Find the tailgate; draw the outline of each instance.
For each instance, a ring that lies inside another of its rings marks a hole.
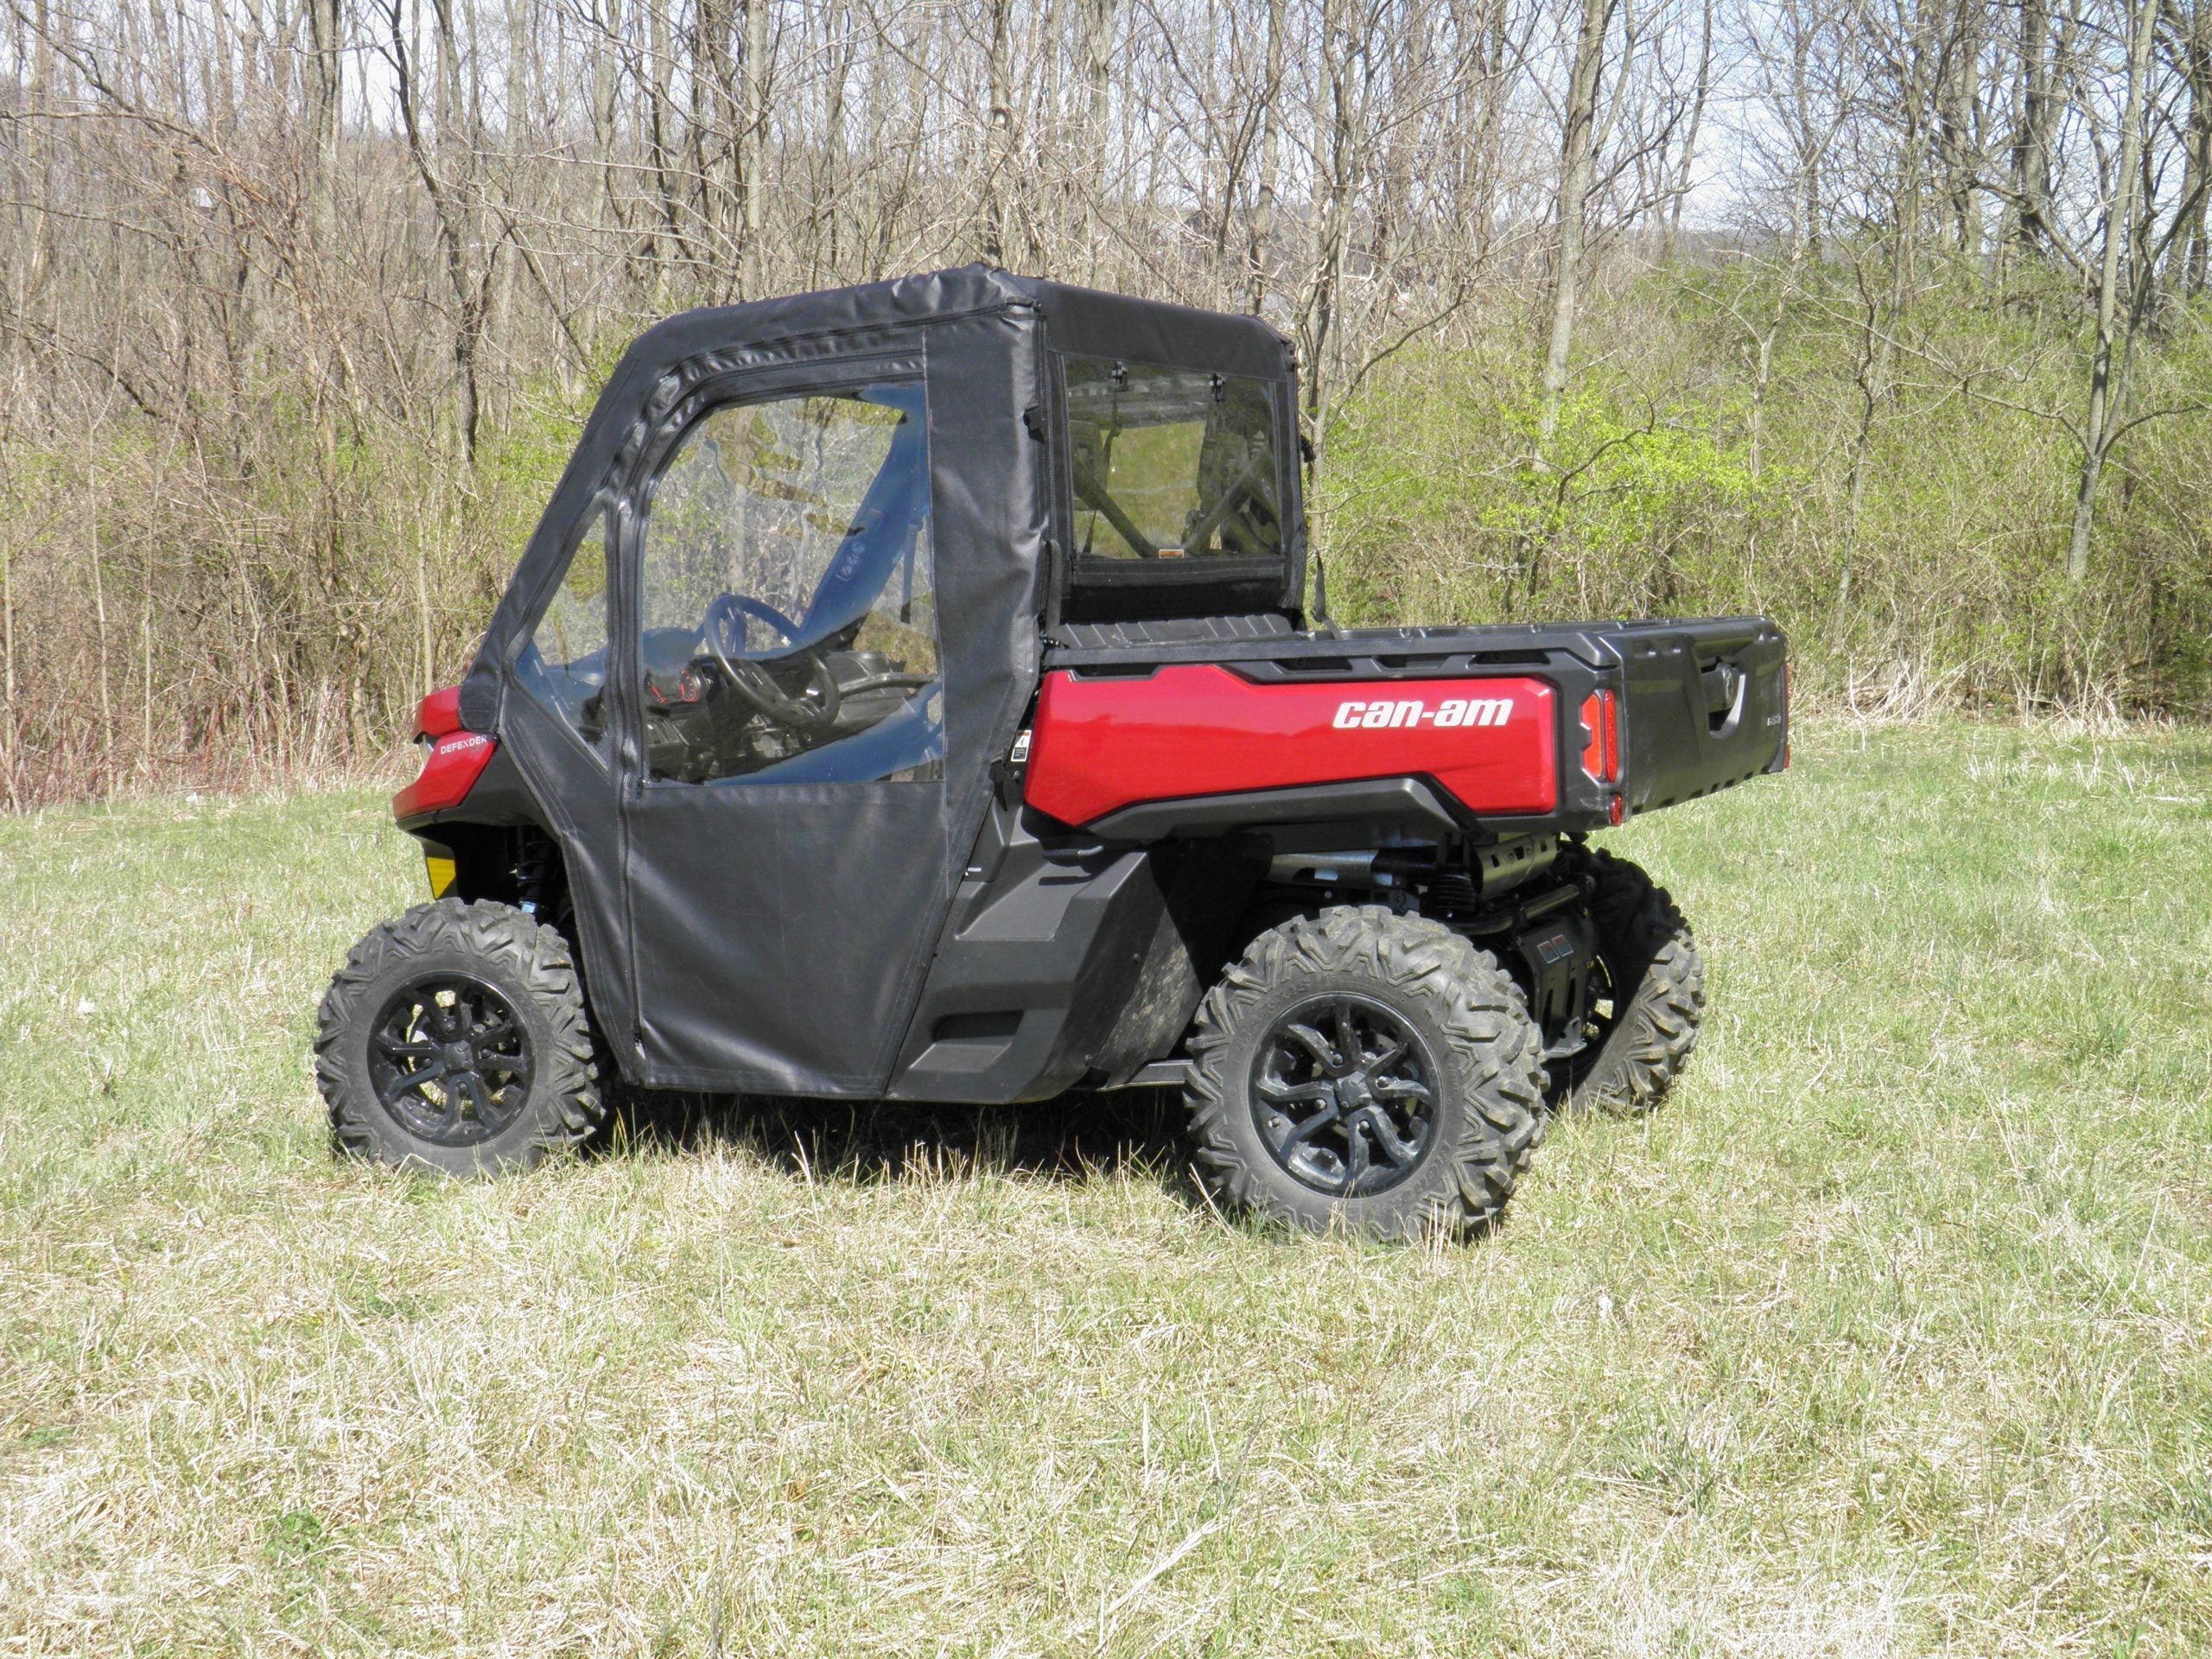
[[[1742,618],[1705,621],[1632,623],[1605,630],[1621,658],[1623,671],[1623,762],[1627,810],[1632,813],[1661,808],[1711,792],[1786,766],[1788,738],[1786,645],[1780,630],[1764,619]]]

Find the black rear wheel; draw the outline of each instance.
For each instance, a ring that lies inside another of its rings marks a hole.
[[[1257,1049],[1250,1081],[1251,1109],[1262,1139],[1281,1169],[1313,1191],[1338,1198],[1382,1193],[1413,1174],[1427,1154],[1435,1137],[1438,1064],[1421,1032],[1385,1003],[1355,993],[1325,993],[1288,1007],[1275,1019]]]
[[[1586,1047],[1568,1062],[1564,1090],[1569,1105],[1624,1116],[1654,1111],[1685,1065],[1698,1040],[1704,1003],[1703,961],[1687,922],[1669,895],[1639,866],[1602,850],[1584,849],[1573,853],[1570,867],[1594,882],[1588,907],[1596,931],[1599,960],[1592,988],[1592,1014]]]
[[[371,931],[334,977],[319,1011],[315,1075],[340,1149],[388,1163],[470,1176],[531,1165],[588,1136],[604,1119],[605,1110],[583,1001],[566,943],[559,933],[510,906],[446,899],[417,907]]]
[[[1209,1192],[1230,1206],[1255,1211],[1312,1231],[1342,1230],[1394,1239],[1465,1230],[1497,1215],[1543,1131],[1541,1039],[1513,982],[1491,957],[1440,924],[1373,907],[1330,909],[1315,918],[1296,918],[1262,934],[1203,1001],[1190,1046],[1195,1066],[1187,1094],[1196,1170]]]

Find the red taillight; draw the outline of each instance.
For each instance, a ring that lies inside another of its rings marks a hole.
[[[1620,771],[1616,693],[1606,688],[1589,695],[1580,707],[1580,720],[1587,739],[1581,757],[1582,770],[1595,782],[1606,785],[1618,781]]]

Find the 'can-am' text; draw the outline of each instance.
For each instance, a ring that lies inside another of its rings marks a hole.
[[[1446,699],[1433,709],[1419,700],[1344,701],[1338,705],[1332,723],[1335,728],[1381,728],[1430,726],[1440,728],[1503,726],[1510,721],[1514,705],[1510,698]]]

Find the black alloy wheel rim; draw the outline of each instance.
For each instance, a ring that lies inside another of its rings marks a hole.
[[[1370,997],[1332,993],[1303,1001],[1278,1017],[1259,1045],[1251,1071],[1250,1103],[1255,1125],[1276,1162],[1303,1185],[1335,1198],[1370,1196],[1398,1185],[1421,1166],[1435,1142],[1437,1068],[1426,1040],[1402,1014]]]
[[[440,974],[416,979],[389,998],[371,1030],[368,1057],[372,1082],[378,1101],[398,1125],[415,1138],[439,1147],[467,1147],[494,1138],[516,1122],[526,1102],[532,1072],[530,1039],[511,1004],[493,987],[467,975]]]

